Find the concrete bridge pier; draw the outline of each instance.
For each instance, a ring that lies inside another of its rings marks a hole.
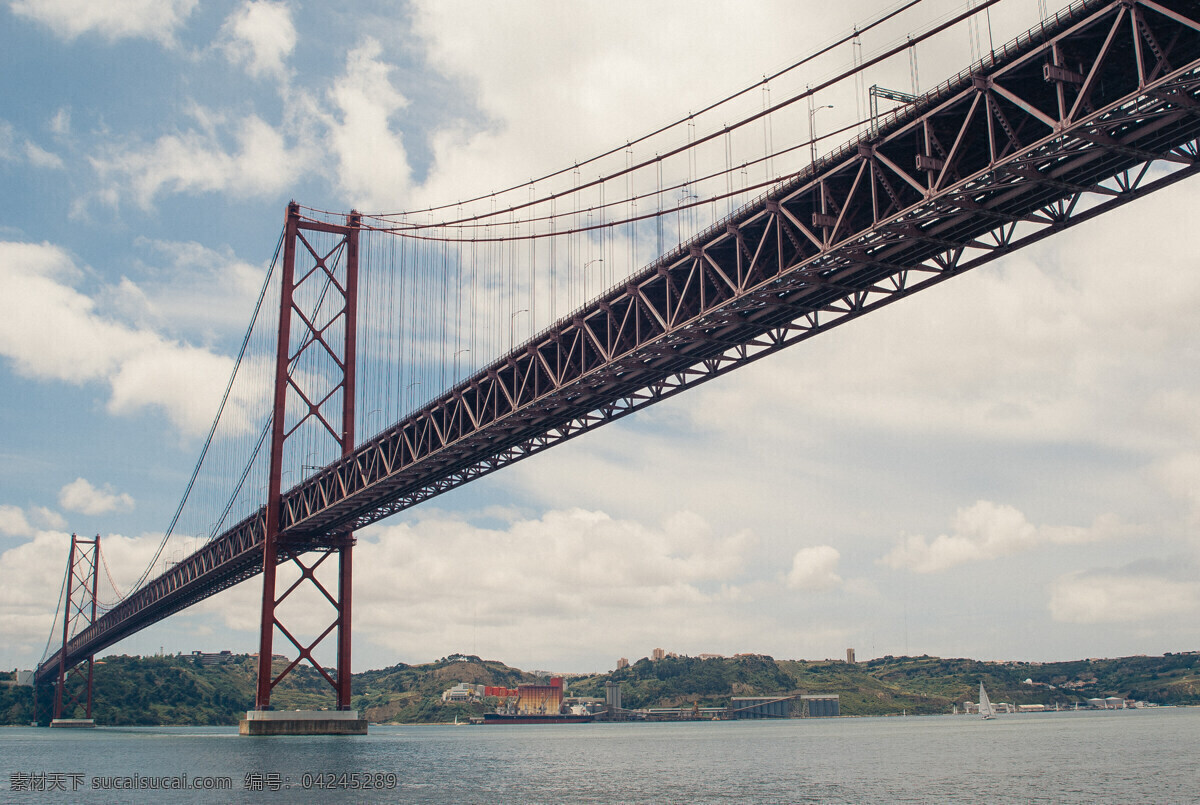
[[[254,736],[291,735],[367,735],[367,720],[360,718],[357,710],[294,710],[288,711],[266,710],[252,710],[246,712],[246,718],[239,721],[239,734]]]

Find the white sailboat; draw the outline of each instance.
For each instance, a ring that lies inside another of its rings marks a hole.
[[[995,710],[990,701],[983,684],[981,680],[979,692],[979,711],[982,718],[986,720],[994,718]]]

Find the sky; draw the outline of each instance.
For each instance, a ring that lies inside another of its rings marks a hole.
[[[1187,181],[360,531],[355,551],[354,670],[469,653],[534,670],[601,672],[660,648],[685,654],[753,652],[798,659],[899,654],[1042,661],[1200,649],[1200,361],[1194,312],[1200,305],[1200,247],[1190,235],[1200,184]],[[881,3],[747,2],[367,2],[345,5],[179,0],[9,0],[0,7],[0,580],[0,668],[34,667],[48,641],[71,534],[101,534],[109,572],[119,587],[137,578],[170,520],[215,409],[272,254],[289,198],[325,210],[397,211],[488,192],[605,151],[756,81],[889,8]],[[106,650],[123,654],[257,649],[261,584],[257,576]],[[965,35],[919,54],[919,84],[925,88],[967,65],[973,44]],[[990,34],[998,44],[1034,23],[1038,0],[1007,0],[992,9]],[[865,81],[909,89],[910,62],[882,66]],[[925,25],[962,8],[927,0],[914,19]],[[868,53],[904,35],[895,29],[863,44]],[[825,113],[829,126],[851,113],[852,99]]]

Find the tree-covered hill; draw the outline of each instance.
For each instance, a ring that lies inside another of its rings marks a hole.
[[[205,666],[190,656],[138,656],[112,655],[97,661],[94,670],[93,719],[100,725],[235,725],[253,705],[256,685],[257,659],[249,655],[234,655],[225,663]],[[537,681],[537,677],[496,662],[458,655],[422,665],[399,665],[352,675],[353,704],[372,721],[398,721],[404,723],[442,722],[485,712],[484,704],[443,704],[441,693],[458,682],[508,686]],[[282,680],[272,693],[272,705],[277,709],[321,709],[333,705],[332,689],[316,670],[303,663]],[[25,725],[34,720],[48,721],[53,705],[52,687],[38,688],[37,716],[31,687],[0,686],[0,725]],[[285,666],[277,661],[276,674]],[[81,707],[74,715],[82,717]]]
[[[1200,704],[1200,654],[1176,654],[1159,657],[1137,657],[1052,663],[999,663],[929,657],[887,657],[851,664],[839,661],[776,660],[762,655],[744,655],[728,658],[667,657],[656,662],[644,658],[623,669],[572,681],[571,690],[580,695],[604,696],[604,683],[611,679],[621,684],[624,707],[726,706],[730,697],[778,693],[839,694],[842,715],[925,714],[946,713],[966,701],[975,701],[981,680],[995,702],[1071,706],[1086,699],[1119,696],[1164,704]]]
[[[658,661],[645,659],[610,673],[568,678],[569,695],[603,697],[606,681],[619,682],[626,708],[728,705],[730,697],[786,693],[839,694],[842,715],[947,713],[965,701],[974,701],[982,680],[994,701],[1069,707],[1078,701],[1115,695],[1163,704],[1200,705],[1200,653],[1047,663],[999,663],[929,657],[884,657],[853,664],[837,661],[776,660],[759,654],[707,659],[670,656]],[[204,666],[192,657],[137,657],[113,655],[96,662],[93,718],[104,725],[234,725],[253,704],[257,661],[249,655],[235,655],[225,664]],[[458,682],[511,687],[540,679],[497,661],[455,655],[420,665],[403,664],[353,675],[353,704],[372,722],[425,723],[450,721],[486,712],[490,703],[442,703],[441,693]],[[277,686],[271,700],[278,709],[317,709],[332,705],[331,690],[315,670],[301,665]],[[33,690],[0,677],[0,724],[22,725],[34,720]],[[52,690],[41,688],[38,716],[45,723],[52,707]]]

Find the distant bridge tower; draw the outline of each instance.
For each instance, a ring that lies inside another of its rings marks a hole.
[[[94,727],[92,717],[94,654],[86,658],[86,675],[83,661],[68,667],[66,661],[68,641],[76,634],[89,626],[96,620],[97,608],[96,594],[97,590],[100,542],[98,533],[92,540],[82,539],[72,533],[66,580],[62,641],[56,685],[52,727]],[[75,712],[81,704],[84,708],[84,719],[75,718]],[[68,692],[67,684],[77,680],[81,683]]]
[[[366,724],[351,707],[351,596],[353,531],[347,531],[330,540],[323,534],[281,533],[282,487],[285,460],[302,472],[313,467],[303,466],[302,451],[332,439],[337,459],[354,451],[355,384],[359,238],[361,217],[352,211],[344,226],[302,220],[298,203],[288,204],[285,228],[263,559],[263,594],[255,708],[240,724],[241,735],[366,733]],[[337,711],[271,711],[271,690],[304,659],[335,689]],[[307,581],[334,607],[333,621],[307,646],[283,622],[279,607]],[[272,664],[276,629],[297,653],[277,675]],[[312,652],[332,634],[336,642],[336,668],[325,668]],[[316,570],[336,553],[338,567],[336,589],[330,590],[315,576]],[[290,561],[300,568],[300,577],[280,594],[277,588],[277,566]],[[314,550],[318,558],[309,565],[302,561],[302,555]],[[332,243],[311,236],[311,232],[335,236]],[[292,438],[300,447],[285,451]]]

